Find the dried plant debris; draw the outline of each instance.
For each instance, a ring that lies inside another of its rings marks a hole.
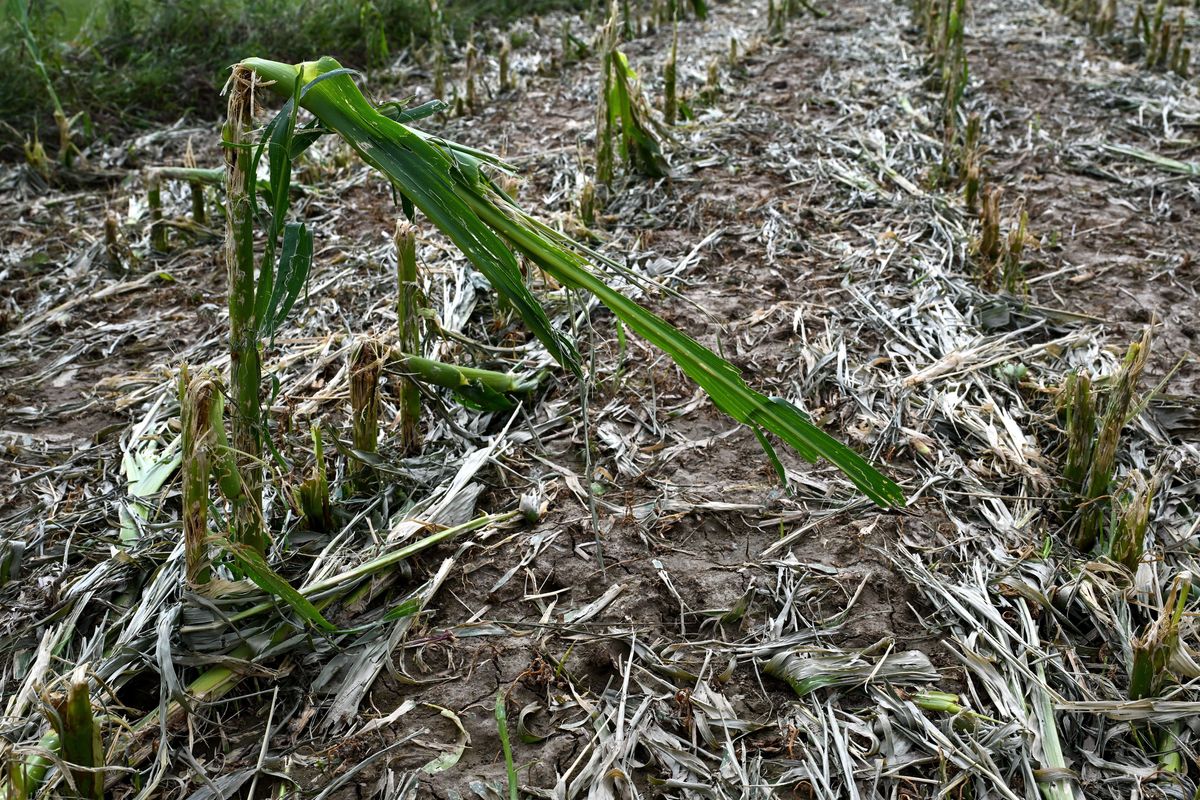
[[[374,62],[365,97],[452,151],[457,191],[478,187],[500,213],[595,265],[613,290],[597,299],[527,252],[513,263],[504,297],[447,236],[298,107],[243,90],[222,147],[207,128],[178,126],[77,154],[69,123],[60,148],[74,165],[0,166],[0,389],[0,604],[0,797],[759,798],[1066,798],[1193,797],[1200,782],[1197,599],[1200,411],[1190,318],[1195,312],[1197,90],[1171,67],[1190,44],[1194,9],[1144,7],[1138,69],[1089,52],[1089,35],[1123,48],[1138,11],[1131,3],[1066,3],[1067,18],[1033,0],[879,4],[629,2],[613,18],[626,40],[604,44],[600,11],[519,20],[506,30],[450,31],[430,3],[434,45],[416,53],[380,39],[373,4],[362,12]],[[900,483],[908,510],[879,512],[837,468],[777,449],[720,413],[680,368],[642,339],[637,303]],[[628,102],[641,128],[604,113],[613,153],[638,168],[597,175],[597,102],[606,73],[613,103]],[[229,254],[244,291],[228,304],[215,213],[254,245]],[[46,179],[72,169],[129,176],[98,191]],[[536,297],[545,327],[529,332],[524,298]],[[456,85],[462,116],[429,94]]]

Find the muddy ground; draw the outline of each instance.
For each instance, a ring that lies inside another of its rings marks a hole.
[[[921,37],[902,3],[847,0],[792,19],[782,39],[766,38],[765,4],[714,2],[710,20],[680,25],[681,82],[692,94],[699,119],[676,130],[670,180],[621,179],[601,221],[603,249],[679,290],[687,304],[661,293],[646,300],[655,311],[740,367],[753,387],[791,399],[902,483],[912,502],[903,514],[876,511],[833,469],[779,450],[791,487],[784,491],[752,432],[721,416],[661,354],[636,341],[621,345],[608,312],[593,308],[586,336],[595,355],[586,428],[575,407],[580,387],[559,371],[522,416],[469,416],[473,442],[455,441],[446,425],[431,422],[429,452],[451,472],[488,436],[504,444],[479,475],[478,512],[512,509],[520,493],[537,486],[548,509],[540,521],[421,554],[403,578],[415,582],[449,560],[449,573],[348,717],[330,714],[329,649],[318,641],[251,670],[232,697],[198,710],[187,731],[171,737],[169,796],[206,792],[201,773],[245,793],[248,779],[311,797],[506,797],[494,698],[505,695],[520,786],[531,797],[868,797],[999,796],[1036,797],[1048,763],[1033,721],[1011,711],[962,659],[980,643],[955,628],[954,614],[901,563],[918,562],[936,573],[1021,573],[1026,558],[1071,577],[1087,559],[1057,541],[1056,471],[1062,448],[1053,398],[1070,368],[1111,373],[1125,346],[1154,322],[1154,351],[1142,387],[1161,386],[1128,467],[1173,461],[1175,478],[1156,507],[1152,549],[1186,562],[1197,552],[1189,484],[1195,466],[1200,182],[1105,149],[1120,144],[1195,162],[1200,113],[1195,83],[1146,71],[1035,0],[973,2],[966,28],[971,77],[966,106],[983,117],[986,181],[1003,187],[1006,217],[1023,196],[1031,217],[1026,296],[995,295],[977,287],[970,244],[978,226],[954,188],[936,185],[941,133]],[[0,299],[4,536],[24,543],[23,578],[3,586],[4,695],[14,697],[41,631],[66,606],[90,621],[113,597],[110,586],[80,602],[70,587],[97,564],[131,549],[134,571],[165,557],[120,542],[116,520],[129,427],[148,417],[180,361],[219,363],[226,322],[220,240],[179,226],[168,255],[149,254],[138,167],[179,163],[190,137],[202,164],[218,160],[212,124],[184,123],[93,159],[107,184],[47,190],[17,167],[5,168]],[[286,364],[275,417],[345,419],[340,337],[394,326],[389,234],[398,212],[387,187],[332,147],[296,207],[320,232],[309,304],[267,355]],[[591,171],[596,59],[542,69],[555,40],[533,38],[517,90],[487,98],[473,115],[433,122],[445,136],[512,157],[526,178],[518,196],[531,212],[571,227],[577,174]],[[1165,791],[1097,719],[1060,713],[1071,793],[1092,798]],[[1119,697],[1086,676],[1110,671],[1098,635],[1077,617],[1053,649],[1095,693],[1050,681],[1062,702]],[[794,648],[832,671],[834,661],[874,664],[865,675],[802,697],[765,667],[772,656]],[[922,687],[954,692],[997,725],[971,734],[909,700]],[[670,31],[663,27],[626,44],[655,105]],[[129,270],[106,265],[101,223],[111,207],[138,262]],[[115,696],[136,715],[153,709],[159,690],[147,655],[149,678],[123,684]],[[422,248],[437,287],[451,286],[463,268],[430,234]],[[884,678],[890,657],[909,652],[935,675]],[[483,291],[463,331],[483,337],[498,329]],[[721,59],[721,93],[709,104],[698,99],[710,61]],[[393,77],[404,90],[428,84],[425,71],[402,60]],[[468,742],[455,764],[435,774],[421,768],[459,741]],[[179,506],[169,488],[156,521],[170,524]],[[992,756],[969,760],[955,730]],[[173,187],[168,206],[185,217],[185,188]],[[597,508],[586,501],[588,443]],[[912,712],[888,711],[879,691]]]

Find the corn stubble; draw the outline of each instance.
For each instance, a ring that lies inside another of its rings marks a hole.
[[[1089,551],[1104,537],[1107,521],[1113,508],[1112,489],[1121,432],[1128,418],[1138,383],[1149,354],[1151,333],[1148,328],[1140,341],[1131,344],[1104,400],[1103,414],[1099,413],[1099,401],[1088,378],[1078,373],[1070,377],[1063,392],[1067,452],[1062,470],[1063,485],[1065,490],[1064,513],[1068,514],[1073,543],[1080,550]],[[1118,534],[1123,523],[1127,527],[1124,537],[1135,536],[1139,527],[1145,532],[1135,515],[1125,520],[1126,513],[1118,513]],[[1133,549],[1141,547],[1125,541],[1119,547],[1118,560],[1133,560]],[[1135,492],[1131,505],[1150,502],[1145,492]]]
[[[1172,582],[1169,593],[1157,619],[1132,641],[1133,658],[1129,678],[1129,695],[1132,700],[1160,697],[1173,676],[1170,666],[1180,647],[1179,629],[1186,607],[1192,581],[1192,573],[1185,571],[1177,575]]]
[[[210,494],[209,484],[217,429],[224,429],[222,396],[210,378],[191,379],[187,366],[183,365],[180,370],[179,387],[183,455],[181,464],[182,478],[182,519],[185,550],[186,578],[189,585],[196,586],[207,582],[210,574],[207,550],[208,542],[208,509]]]
[[[397,253],[398,324],[397,337],[399,350],[413,354],[421,354],[421,310],[422,300],[417,267],[415,246],[416,236],[415,228],[408,222],[402,221],[397,224],[394,240]],[[402,453],[411,455],[419,451],[421,444],[420,422],[421,410],[421,397],[419,389],[411,376],[403,375],[399,377],[399,422],[398,447]]]
[[[980,234],[973,244],[979,282],[984,288],[993,291],[1001,290],[1015,296],[1024,294],[1026,290],[1024,267],[1024,251],[1029,240],[1028,219],[1024,198],[1017,200],[1016,217],[1006,236],[1002,232],[1001,204],[1002,190],[996,186],[991,186],[984,190],[979,212]]]
[[[678,28],[676,24],[673,29],[671,48],[663,67],[663,108],[662,112],[663,120],[666,125],[675,125],[678,115],[677,78],[677,58]]]
[[[368,455],[376,454],[378,446],[380,395],[380,380],[384,365],[385,347],[375,338],[359,338],[352,347],[349,362],[349,376],[350,413],[353,446],[355,450]],[[347,467],[348,475],[356,488],[363,489],[369,488],[373,481],[372,470],[368,465],[357,459],[351,459]]]
[[[55,707],[54,722],[61,745],[61,754],[68,767],[69,785],[64,793],[65,797],[83,800],[102,800],[104,796],[104,753],[101,738],[100,725],[93,711],[86,665],[80,665],[70,675],[65,701]]]
[[[939,183],[950,183],[954,181],[953,166],[961,160],[956,157],[964,147],[960,139],[959,111],[969,80],[969,69],[964,46],[964,25],[966,14],[966,0],[914,0],[913,15],[922,29],[929,56],[927,67],[932,83],[940,90],[943,133],[942,162],[937,176]]]
[[[1159,0],[1148,9],[1144,0],[1138,0],[1133,16],[1131,28],[1122,34],[1115,35],[1118,18],[1118,0],[1057,0],[1054,4],[1060,11],[1077,21],[1087,25],[1090,35],[1124,44],[1126,56],[1132,60],[1140,60],[1146,69],[1173,72],[1185,79],[1190,76],[1191,48],[1186,44],[1188,25],[1182,9],[1174,21],[1167,19],[1168,5],[1187,5],[1186,1],[1169,3],[1165,0]]]

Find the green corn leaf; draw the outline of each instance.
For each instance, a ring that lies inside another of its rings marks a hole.
[[[269,124],[260,142],[259,153],[254,162],[256,168],[264,147],[268,157],[270,191],[268,195],[271,215],[271,223],[268,229],[271,239],[279,237],[289,207],[292,158],[291,151],[295,132],[296,118],[298,110],[294,99],[289,99],[283,108]]]
[[[414,121],[428,117],[446,110],[449,108],[448,104],[439,99],[433,99],[412,108],[408,108],[396,103],[390,103],[380,106],[379,111],[386,116],[402,124],[407,124]]]
[[[504,411],[512,408],[514,404],[508,397],[485,384],[481,382],[475,381],[457,389],[454,393],[457,400],[465,407],[481,411]]]
[[[306,621],[326,631],[337,631],[336,626],[329,622],[310,601],[270,567],[261,553],[256,549],[248,545],[226,541],[222,545],[232,557],[241,571],[260,588],[284,602]]]
[[[251,174],[257,174],[258,166],[265,150],[268,159],[269,177],[269,191],[266,195],[270,215],[263,258],[255,291],[255,319],[260,335],[267,335],[277,328],[274,312],[278,306],[280,295],[279,287],[294,268],[292,261],[297,250],[296,234],[293,229],[292,259],[289,257],[286,233],[294,225],[285,223],[290,201],[292,150],[298,107],[296,103],[297,82],[294,82],[293,95],[266,127],[251,163]],[[282,233],[285,237],[282,253],[277,263],[275,256],[277,244]]]
[[[311,268],[313,252],[313,236],[303,223],[288,223],[284,228],[282,245],[270,299],[264,314],[261,335],[270,336],[276,332],[294,305],[308,277]]]
[[[636,103],[632,92],[637,91],[636,84],[637,75],[629,65],[626,57],[620,50],[613,50],[611,63],[614,76],[609,104],[610,119],[613,124],[617,123],[616,117],[620,117],[622,155],[630,164],[649,177],[666,177],[669,173],[669,167],[662,153],[660,144],[649,126],[646,110]]]

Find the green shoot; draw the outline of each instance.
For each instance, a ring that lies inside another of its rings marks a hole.
[[[964,135],[964,139],[960,164],[960,172],[964,185],[964,202],[969,211],[976,213],[982,177],[981,150],[980,144],[982,124],[980,114],[972,112],[968,118]]]
[[[1003,265],[1001,271],[1001,280],[1004,290],[1014,295],[1023,294],[1026,290],[1024,267],[1022,259],[1027,238],[1028,213],[1025,207],[1025,202],[1023,197],[1019,203],[1018,219],[1016,227],[1010,230],[1007,241],[1007,246],[1003,258]]]
[[[1090,377],[1082,373],[1072,373],[1067,378],[1062,396],[1067,442],[1067,453],[1061,472],[1063,483],[1069,497],[1067,510],[1074,511],[1075,499],[1082,493],[1090,464],[1094,445],[1097,408],[1096,401],[1092,393]]]
[[[1110,489],[1116,464],[1117,449],[1121,431],[1126,422],[1140,376],[1148,357],[1150,344],[1150,331],[1148,327],[1141,340],[1130,345],[1113,387],[1108,396],[1104,414],[1100,421],[1099,428],[1080,507],[1079,523],[1074,542],[1080,550],[1089,551],[1100,537],[1111,502]]]
[[[63,796],[83,800],[104,800],[104,755],[99,724],[94,715],[90,695],[89,683],[84,665],[77,666],[69,679],[68,691],[65,700],[55,706],[52,722],[61,743],[61,757],[68,766],[68,787]]]
[[[330,492],[324,459],[322,438],[320,426],[315,423],[311,429],[311,433],[314,451],[314,464],[312,472],[294,491],[293,500],[306,528],[315,532],[326,532],[332,529],[333,524],[331,508]]]
[[[1158,617],[1141,636],[1135,637],[1132,643],[1133,652],[1129,678],[1129,695],[1131,700],[1160,697],[1163,689],[1172,678],[1169,668],[1172,656],[1179,648],[1179,626],[1185,609],[1191,582],[1191,573],[1186,571],[1176,576],[1166,601]]]
[[[1148,529],[1151,508],[1155,492],[1155,481],[1147,482],[1140,471],[1134,470],[1130,476],[1130,489],[1116,500],[1114,511],[1114,527],[1109,548],[1109,555],[1132,572],[1136,572],[1144,552],[1145,537]]]
[[[518,787],[518,782],[509,735],[505,700],[503,691],[497,691],[495,706],[495,717],[504,758],[509,796],[509,800],[519,800]]]

